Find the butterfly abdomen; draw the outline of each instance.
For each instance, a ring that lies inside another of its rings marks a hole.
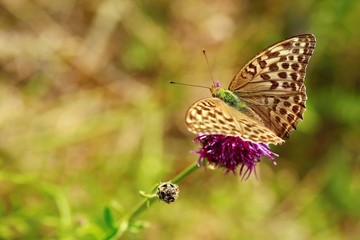
[[[214,97],[220,98],[222,100],[227,104],[232,107],[237,109],[240,110],[246,107],[246,104],[241,101],[238,96],[233,93],[232,91],[221,88],[216,88],[214,92],[212,93]]]

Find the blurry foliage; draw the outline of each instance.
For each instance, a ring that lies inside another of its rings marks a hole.
[[[194,100],[210,95],[201,89],[167,85],[170,80],[197,84],[210,85],[207,67],[201,53],[202,47],[207,49],[213,74],[226,86],[239,67],[264,48],[275,42],[296,34],[311,32],[317,37],[317,48],[308,68],[306,82],[309,98],[304,120],[286,144],[272,148],[280,154],[276,168],[265,159],[259,166],[259,180],[251,179],[243,183],[238,177],[221,172],[201,169],[182,182],[180,199],[173,205],[155,204],[143,217],[151,225],[137,234],[129,233],[126,239],[354,239],[360,235],[360,164],[360,106],[360,78],[358,64],[360,60],[360,2],[331,0],[319,1],[179,1],[73,1],[20,1],[4,0],[0,7],[0,239],[101,239],[110,234],[118,224],[117,220],[142,198],[136,192],[148,189],[156,182],[167,180],[198,158],[188,152],[197,148],[192,142],[193,136],[186,131],[183,120],[186,109]],[[139,222],[137,231],[148,224]]]

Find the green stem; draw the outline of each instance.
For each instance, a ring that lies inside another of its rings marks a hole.
[[[152,196],[154,197],[150,197],[143,200],[135,207],[133,211],[122,220],[117,229],[112,235],[107,237],[106,239],[119,239],[128,231],[129,227],[136,218],[154,203],[156,202],[157,198],[156,196]],[[185,178],[197,169],[198,169],[198,165],[196,161],[177,175],[171,180],[169,180],[173,183],[179,183]],[[156,190],[159,185],[159,183],[158,183],[153,186],[151,193],[153,194],[157,191]]]
[[[185,178],[193,172],[198,169],[198,163],[196,162],[192,164],[185,169],[172,179],[171,182],[176,184],[179,183]]]

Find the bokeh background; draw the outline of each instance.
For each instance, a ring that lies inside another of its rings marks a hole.
[[[149,191],[155,183],[170,179],[198,158],[189,152],[198,148],[193,142],[194,136],[186,131],[184,115],[189,105],[196,100],[211,94],[205,89],[168,85],[169,80],[209,86],[211,82],[207,66],[201,51],[206,48],[213,76],[226,86],[240,67],[264,48],[282,39],[301,33],[313,33],[317,39],[317,47],[309,65],[306,80],[308,99],[304,120],[286,143],[280,146],[272,146],[272,150],[280,155],[277,167],[265,158],[258,166],[258,180],[253,175],[247,182],[232,174],[225,175],[224,171],[199,169],[180,183],[180,199],[172,205],[157,203],[139,218],[144,221],[144,229],[136,228],[126,235],[126,239],[356,239],[360,236],[360,93],[360,2],[335,0],[311,1],[262,0],[258,1],[202,1],[180,0],[139,1],[123,0],[86,1],[4,0],[0,4],[0,239],[103,239],[111,232],[104,219],[104,213],[112,212],[115,223],[140,201],[139,190]]]

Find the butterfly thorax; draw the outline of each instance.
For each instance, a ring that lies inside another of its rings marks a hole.
[[[224,101],[228,105],[237,109],[240,110],[246,107],[246,104],[241,101],[238,96],[233,93],[232,91],[224,89],[220,87],[212,86],[211,91],[212,96],[218,98],[219,98]]]

